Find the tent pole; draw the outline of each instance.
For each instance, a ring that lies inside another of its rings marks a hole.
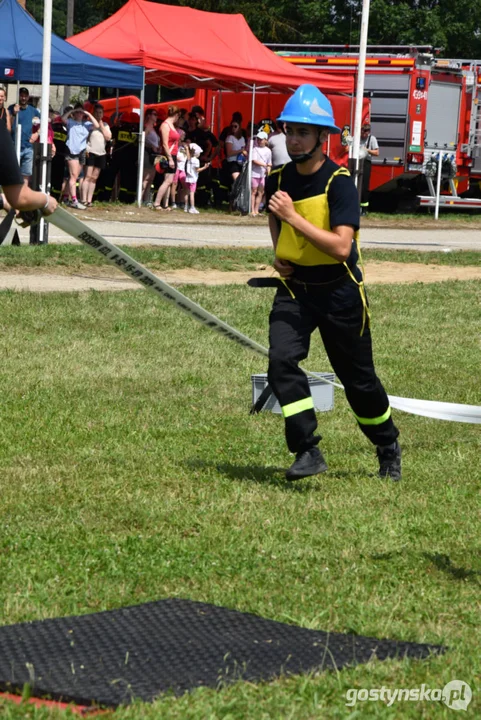
[[[356,97],[354,132],[353,151],[352,155],[354,160],[355,170],[354,179],[356,186],[359,190],[359,161],[360,139],[362,120],[366,58],[369,20],[370,0],[363,0],[362,16],[361,23],[361,32],[359,54],[358,75]]]
[[[41,159],[40,190],[47,193],[48,145],[48,132],[50,85],[51,57],[52,15],[52,0],[45,0],[44,5],[43,48],[42,72],[41,114],[40,133]],[[42,216],[40,221],[38,238],[40,242],[44,242],[44,220]]]
[[[251,136],[249,140],[249,151],[248,160],[249,164],[248,169],[249,193],[249,214],[253,213],[252,212],[252,158],[253,154],[254,132],[255,101],[256,85],[254,82],[252,89],[253,90],[252,97],[251,122]]]
[[[15,131],[15,147],[17,158],[18,163],[20,164],[21,147],[21,127],[18,121],[18,118],[16,118]],[[20,81],[17,81],[16,86],[16,98],[15,102],[18,106],[19,102],[19,95]]]
[[[138,172],[137,195],[137,206],[140,208],[142,204],[142,191],[144,167],[145,134],[144,129],[144,122],[145,90],[145,68],[143,68],[143,86],[141,91],[140,102],[139,140],[138,155]]]
[[[67,0],[67,6],[66,29],[66,36],[67,38],[71,37],[74,33],[74,8],[75,0]],[[71,87],[67,85],[64,86],[63,103],[63,109],[70,103],[70,95]]]

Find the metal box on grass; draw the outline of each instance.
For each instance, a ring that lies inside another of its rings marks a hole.
[[[333,409],[334,405],[334,387],[314,377],[308,376],[309,385],[314,403],[314,408],[316,411],[323,412]],[[252,399],[254,405],[267,384],[267,373],[256,374],[251,376],[252,386]],[[272,393],[262,410],[269,410],[274,413],[281,414],[281,407],[275,395]],[[335,382],[335,375],[332,373],[314,373],[317,377],[326,379],[331,382]]]

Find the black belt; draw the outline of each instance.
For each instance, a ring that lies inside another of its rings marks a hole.
[[[252,287],[273,287],[280,288],[285,287],[284,282],[289,286],[291,283],[297,286],[303,287],[306,291],[310,289],[315,290],[331,290],[343,284],[349,277],[349,273],[347,271],[345,274],[333,280],[323,283],[317,283],[305,282],[296,278],[289,277],[284,279],[284,281],[280,278],[275,277],[265,278],[252,278],[247,281],[247,284]]]

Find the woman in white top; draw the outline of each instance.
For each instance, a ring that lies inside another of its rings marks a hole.
[[[150,198],[151,188],[156,172],[153,162],[155,155],[159,154],[160,138],[155,128],[158,116],[157,111],[153,108],[146,110],[144,122],[145,140],[144,163],[143,181],[142,190],[142,201],[146,204],[150,204]]]
[[[92,128],[87,141],[87,153],[84,179],[81,188],[82,203],[87,207],[92,205],[93,197],[97,181],[101,171],[106,168],[106,145],[111,139],[112,135],[109,126],[103,122],[103,118],[104,110],[102,104],[95,104],[93,112],[93,116],[99,124],[98,128]]]
[[[227,168],[234,182],[241,172],[243,164],[247,156],[246,143],[240,123],[233,121],[231,125],[231,133],[226,137],[225,144],[225,152],[227,163]]]

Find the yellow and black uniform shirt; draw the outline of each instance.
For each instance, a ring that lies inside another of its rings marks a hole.
[[[54,135],[54,142],[56,150],[56,156],[60,156],[65,157],[69,151],[66,143],[67,139],[67,127],[65,123],[60,119],[55,119],[52,123],[52,128]]]
[[[302,208],[306,208],[308,212],[301,212],[310,222],[319,227],[324,227],[325,218],[317,217],[316,210],[321,204],[322,196],[327,195],[328,229],[341,225],[352,226],[355,231],[359,230],[360,216],[358,192],[351,177],[346,174],[333,175],[341,168],[327,157],[320,169],[311,175],[300,175],[294,162],[289,163],[271,174],[266,180],[266,202],[267,206],[271,196],[279,189],[287,192],[295,204],[298,211]],[[299,257],[299,261],[289,260],[294,268],[294,276],[301,281],[316,283],[334,280],[346,272],[345,266],[319,252],[320,264],[314,264],[316,255],[312,245],[305,241],[307,251],[304,257]],[[355,241],[353,243],[351,254],[347,262],[349,267],[353,267],[359,259]]]

